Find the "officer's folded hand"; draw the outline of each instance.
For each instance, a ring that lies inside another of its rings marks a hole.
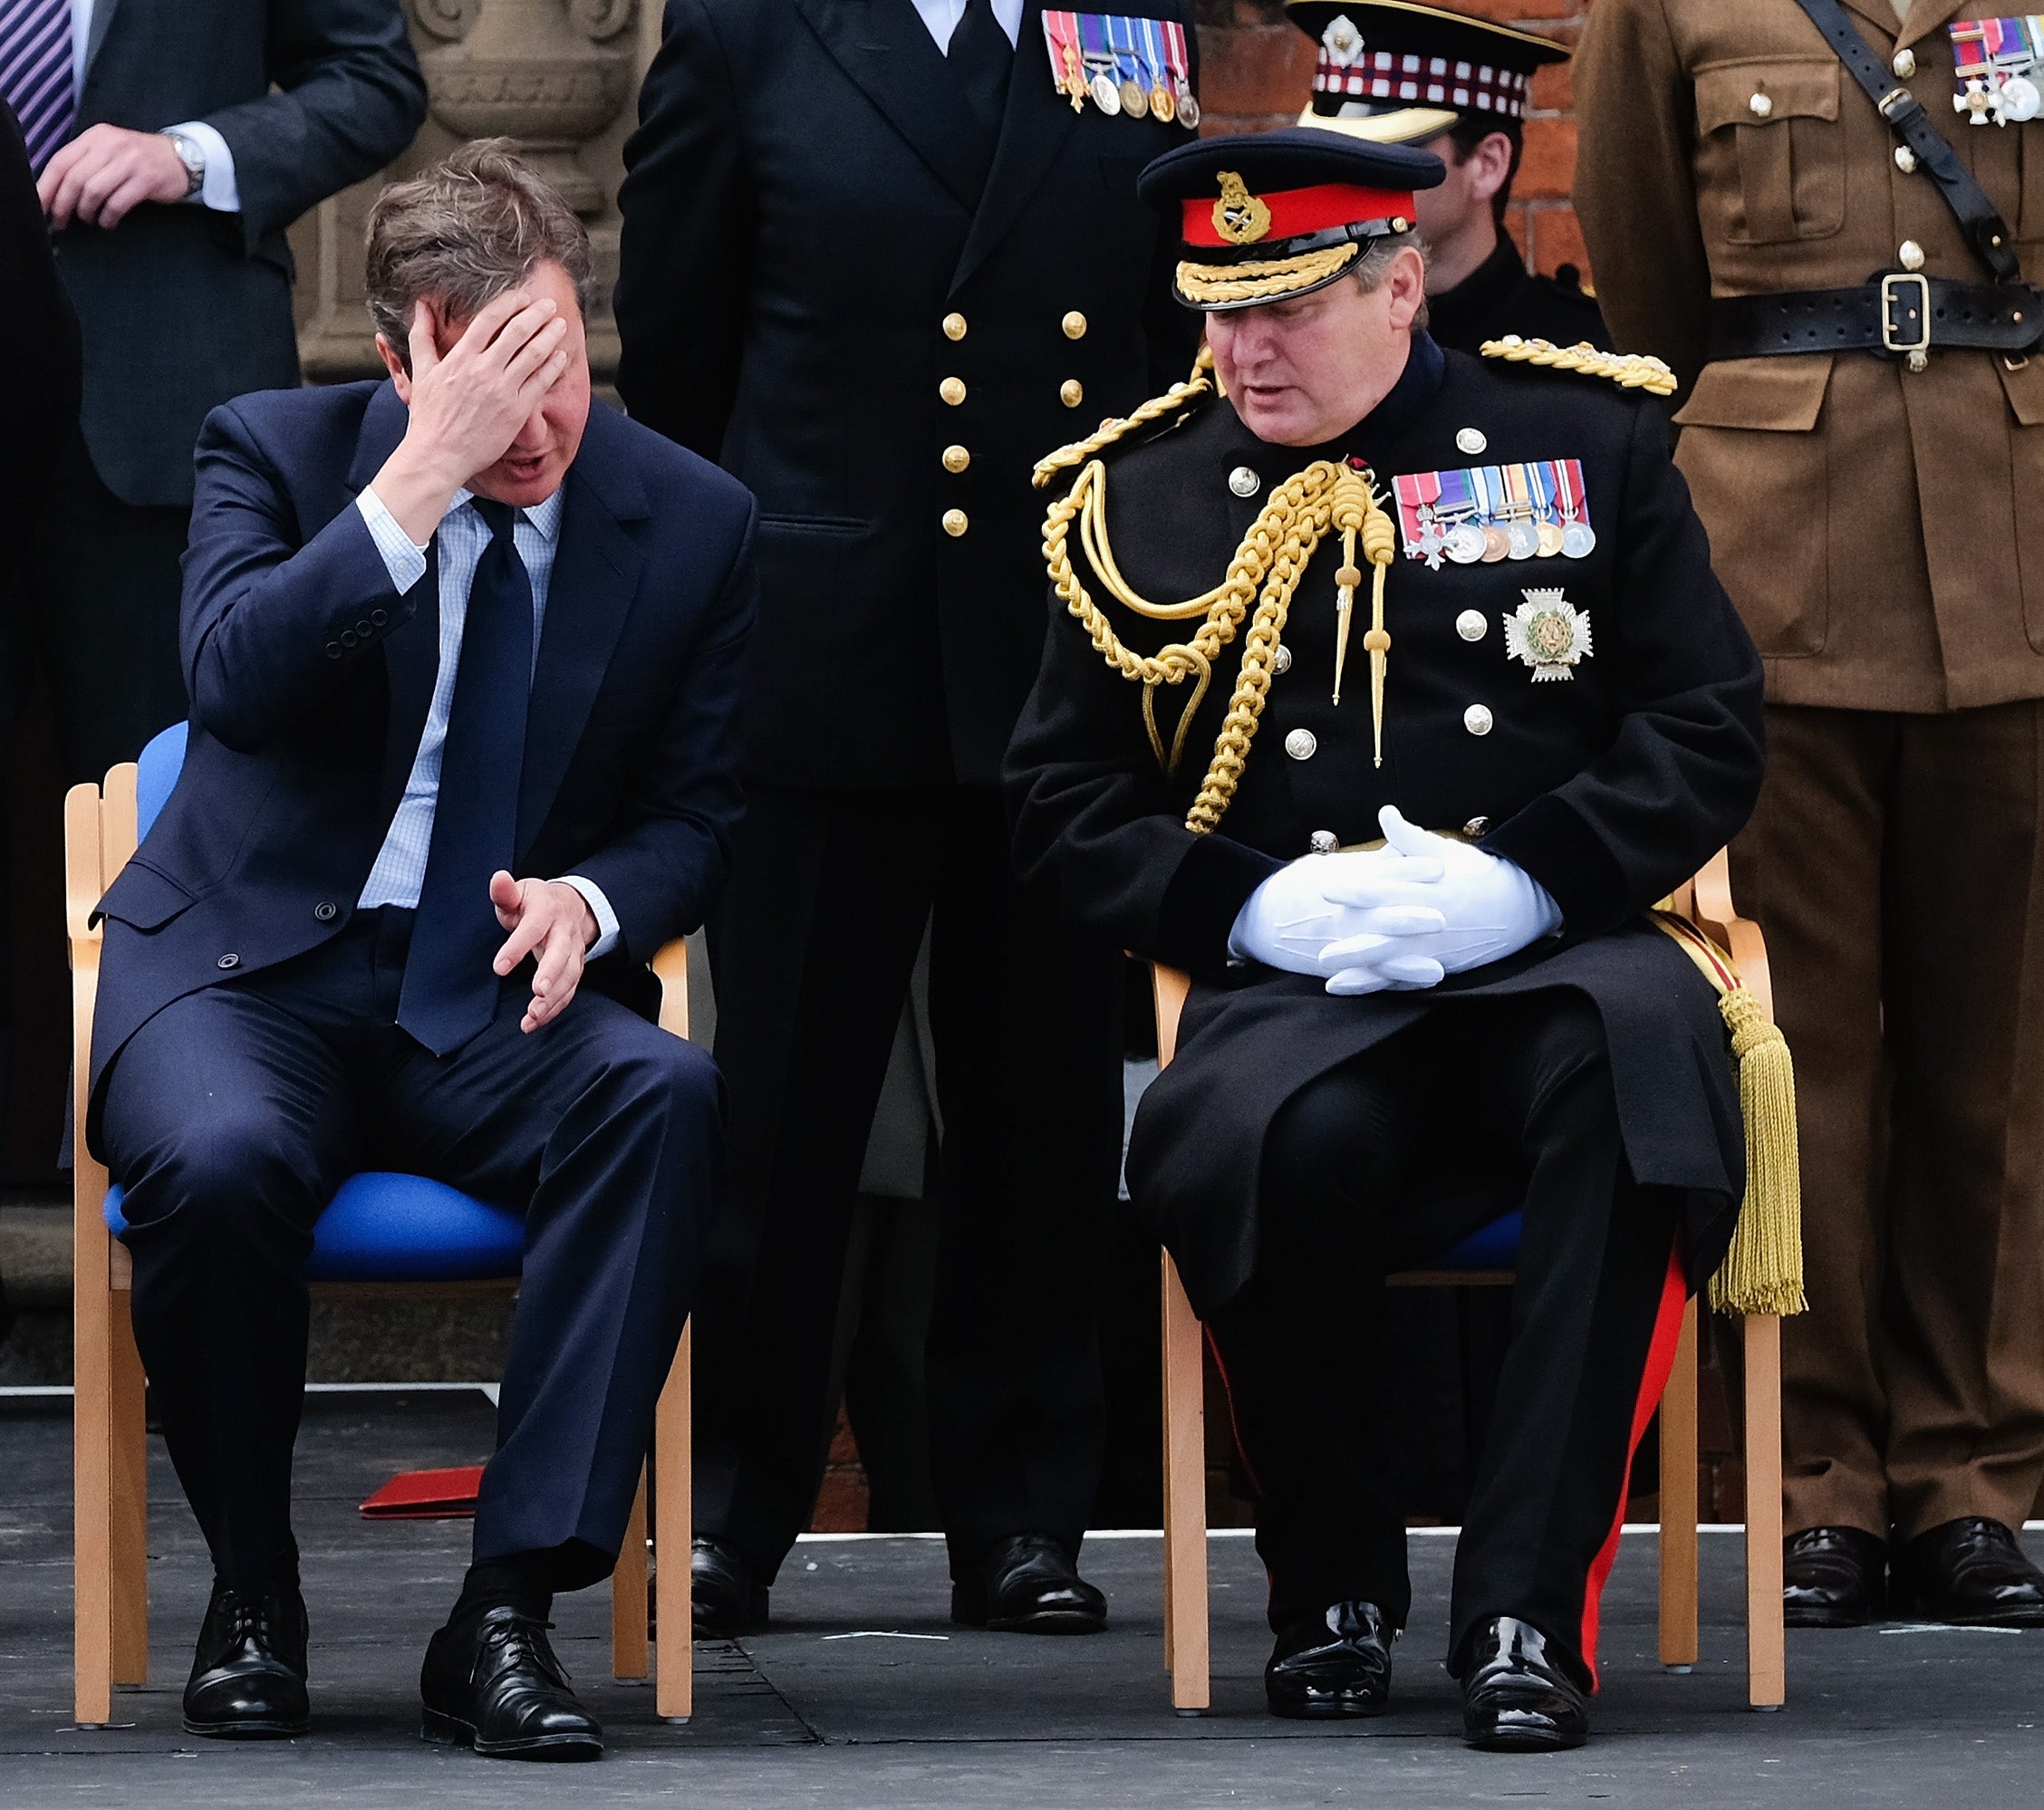
[[[1300,974],[1326,974],[1323,951],[1338,942],[1357,951],[1388,949],[1401,939],[1444,931],[1447,919],[1430,903],[1401,900],[1356,906],[1331,899],[1330,885],[1346,880],[1360,886],[1362,863],[1377,860],[1374,854],[1331,852],[1297,859],[1265,880],[1243,906],[1230,932],[1229,949],[1232,956]],[[1439,878],[1439,863],[1421,862],[1403,879]]]
[[[1449,973],[1460,973],[1507,957],[1561,928],[1561,912],[1547,891],[1515,863],[1474,846],[1415,827],[1393,806],[1379,812],[1387,846],[1353,857],[1355,864],[1329,878],[1321,890],[1329,907],[1368,912],[1432,910],[1441,919],[1439,928],[1392,939],[1363,933],[1322,944],[1318,964],[1330,995],[1356,996],[1384,990],[1413,990],[1436,985]]]

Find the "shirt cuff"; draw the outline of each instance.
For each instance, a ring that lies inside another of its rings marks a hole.
[[[356,498],[357,506],[383,561],[396,592],[403,595],[424,576],[428,564],[426,550],[412,541],[371,487],[365,487]]]
[[[599,931],[598,939],[586,950],[585,960],[594,960],[611,952],[619,943],[620,926],[614,911],[603,890],[592,881],[577,875],[562,876],[556,882],[572,887],[581,895],[596,920]]]
[[[187,121],[163,130],[187,137],[198,145],[204,156],[205,172],[201,186],[188,199],[210,209],[228,213],[239,213],[241,207],[234,155],[223,136],[214,127],[203,121]]]

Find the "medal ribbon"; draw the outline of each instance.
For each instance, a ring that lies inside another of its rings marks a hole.
[[[1553,467],[1557,480],[1556,494],[1563,521],[1572,524],[1586,513],[1584,482],[1579,460],[1555,461]]]
[[[1464,468],[1432,474],[1437,483],[1439,505],[1436,516],[1465,518],[1474,511],[1474,505],[1471,494],[1471,472]]]
[[[1088,68],[1104,65],[1111,68],[1114,62],[1112,46],[1106,36],[1105,28],[1108,23],[1104,15],[1077,14],[1076,18],[1085,63]]]
[[[1075,13],[1046,11],[1041,15],[1055,84],[1060,92],[1065,91],[1069,76],[1065,53],[1067,47],[1072,49],[1075,61],[1077,49],[1077,20]]]
[[[1134,22],[1141,27],[1142,43],[1142,63],[1138,78],[1147,87],[1152,90],[1169,85],[1169,72],[1161,46],[1160,21],[1142,15]]]
[[[1420,544],[1423,530],[1420,516],[1421,509],[1436,502],[1441,496],[1441,475],[1437,473],[1395,475],[1393,484],[1405,550],[1410,558],[1423,558],[1424,554]]]
[[[1531,472],[1528,466],[1521,464],[1503,468],[1510,503],[1509,514],[1513,519],[1530,519],[1533,513],[1531,499]]]
[[[1190,59],[1182,24],[1175,21],[1163,21],[1162,24],[1171,74],[1176,83],[1190,84]]]
[[[1531,486],[1536,519],[1541,522],[1550,522],[1554,519],[1556,486],[1551,462],[1539,462],[1524,467]]]

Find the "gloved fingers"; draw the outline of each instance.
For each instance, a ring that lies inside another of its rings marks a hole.
[[[1438,985],[1444,977],[1445,969],[1440,961],[1427,956],[1407,955],[1389,958],[1376,964],[1377,972],[1387,981],[1402,988],[1420,989]]]
[[[1388,845],[1403,856],[1423,857],[1437,854],[1444,839],[1409,823],[1396,806],[1387,804],[1379,810],[1379,823]]]
[[[1386,875],[1374,873],[1352,878],[1332,877],[1323,887],[1324,897],[1331,904],[1364,909],[1406,905],[1426,905],[1430,903],[1427,889],[1437,885],[1445,873],[1443,864],[1437,861],[1402,862],[1398,873]]]
[[[1329,977],[1325,985],[1325,991],[1334,996],[1361,996],[1386,990],[1391,987],[1372,967],[1356,967],[1342,970]]]
[[[1418,936],[1436,936],[1445,930],[1445,921],[1438,912],[1412,908],[1364,913],[1365,929],[1357,934],[1328,942],[1318,953],[1323,965],[1334,969],[1395,945],[1399,939]]]

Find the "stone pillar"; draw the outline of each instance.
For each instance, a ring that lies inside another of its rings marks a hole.
[[[639,82],[660,40],[660,0],[405,0],[410,32],[429,88],[429,120],[403,156],[379,174],[321,205],[294,226],[290,236],[298,265],[297,304],[301,356],[307,381],[330,382],[381,375],[363,294],[363,239],[368,209],[384,183],[410,174],[468,139],[503,134],[518,140],[529,159],[585,220],[592,234],[599,292],[588,325],[592,369],[600,387],[614,379],[619,346],[608,301],[617,268],[622,144],[635,120]]]

